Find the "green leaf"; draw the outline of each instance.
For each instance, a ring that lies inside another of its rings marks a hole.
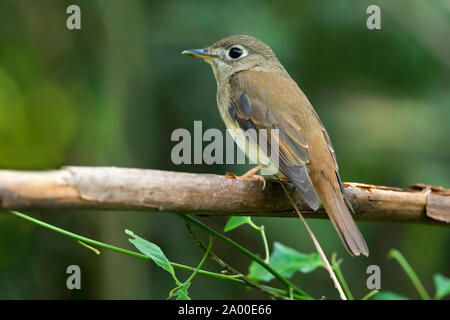
[[[174,270],[172,266],[169,261],[160,248],[156,245],[138,236],[128,229],[124,231],[135,239],[128,239],[137,249],[147,256],[160,267],[169,272],[178,284],[178,280],[176,278]]]
[[[388,291],[384,291],[375,295],[372,299],[373,300],[408,300],[410,299],[406,297],[393,292]]]
[[[176,300],[190,300],[192,299],[188,296],[188,292],[187,291],[190,285],[190,281],[186,281],[180,286],[176,288],[170,292],[169,297],[174,296],[176,297]]]
[[[234,216],[230,217],[226,224],[226,225],[224,228],[224,232],[227,232],[232,230],[244,224],[250,224],[251,218],[248,216]]]
[[[435,274],[433,278],[434,282],[436,288],[435,299],[441,299],[446,296],[450,294],[450,278],[448,278],[440,274]]]
[[[308,273],[323,265],[319,255],[316,253],[307,254],[299,252],[296,250],[285,246],[278,242],[274,242],[274,249],[268,263],[283,276],[286,278],[290,278],[296,271],[300,271],[303,273]],[[257,263],[253,261],[251,265],[250,265],[248,277],[255,281],[263,281],[267,282],[273,279],[273,275]]]

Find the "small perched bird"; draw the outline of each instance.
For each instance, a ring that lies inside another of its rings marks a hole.
[[[307,98],[279,61],[269,46],[252,37],[244,35],[234,35],[223,39],[204,49],[191,49],[183,51],[184,54],[200,58],[211,65],[217,82],[217,102],[220,114],[228,129],[244,129],[231,131],[234,139],[241,150],[249,156],[245,146],[247,137],[241,132],[251,129],[258,131],[267,130],[265,148],[260,148],[263,144],[257,139],[249,139],[250,148],[258,148],[258,154],[265,155],[269,162],[268,167],[277,164],[276,168],[296,186],[308,205],[315,211],[322,204],[345,246],[351,255],[369,255],[367,246],[349,211],[353,211],[338,173],[338,167],[332,143],[320,119]],[[276,139],[269,132],[277,128],[278,135]],[[268,152],[275,143],[277,152]],[[275,156],[278,161],[273,161]],[[258,163],[257,159],[251,159]]]

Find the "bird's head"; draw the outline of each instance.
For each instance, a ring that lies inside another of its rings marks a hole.
[[[187,49],[181,53],[202,59],[211,65],[215,76],[218,83],[228,78],[235,73],[243,70],[270,71],[286,72],[269,46],[253,37],[245,35],[233,35],[220,40],[208,47],[201,49]]]

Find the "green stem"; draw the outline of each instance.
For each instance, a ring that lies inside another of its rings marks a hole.
[[[264,246],[265,251],[265,255],[266,257],[264,261],[267,264],[269,264],[270,254],[267,239],[265,233],[265,228],[263,225],[259,226],[253,223],[253,222],[250,218],[249,222],[250,226],[259,231],[261,235]]]
[[[354,300],[354,298],[344,277],[340,268],[340,265],[342,261],[341,259],[337,261],[336,260],[337,254],[333,253],[331,260],[332,267],[339,281],[346,296],[349,300]]]
[[[99,255],[101,254],[99,250],[87,244],[80,240],[78,240],[78,243],[88,249],[92,251],[96,254]]]
[[[395,249],[391,249],[388,254],[388,257],[393,258],[398,262],[410,279],[417,290],[419,294],[422,298],[424,300],[431,300],[431,298],[420,280],[415,272],[407,261],[404,257],[399,251]]]
[[[12,214],[46,228],[69,237],[97,247],[101,247],[106,249],[124,254],[147,260],[152,260],[144,255],[128,250],[117,247],[104,243],[84,237],[54,226],[41,221],[16,211],[10,211]]]
[[[266,257],[264,261],[265,261],[265,263],[269,264],[270,260],[270,254],[267,239],[265,234],[265,230],[264,226],[261,226],[260,229],[260,231],[264,245],[265,253]]]
[[[186,282],[191,282],[192,280],[201,268],[206,260],[212,248],[214,241],[214,237],[210,236],[209,244],[205,253],[201,261],[195,270],[187,280]]]
[[[308,294],[303,291],[281,275],[274,269],[269,265],[265,263],[262,259],[232,240],[216,231],[210,228],[199,221],[187,215],[178,214],[180,217],[204,230],[218,239],[226,243],[232,247],[260,265],[268,271],[277,279],[282,283],[289,288],[293,288],[299,295],[311,298]]]
[[[373,296],[379,292],[379,291],[380,290],[376,289],[371,291],[360,300],[367,300],[371,298]]]
[[[28,216],[16,211],[8,211],[12,214],[43,227],[85,243],[123,254],[148,261],[153,261],[148,256],[136,252],[110,245],[78,235],[57,227],[51,225]],[[240,279],[236,279],[234,276],[230,276],[203,270],[198,270],[197,273],[212,278],[220,279],[247,287],[251,287],[248,283]],[[185,265],[173,262],[169,262],[173,267],[178,269],[192,272],[196,270],[195,268]],[[290,295],[288,291],[263,285],[265,288],[286,296]],[[308,299],[311,297],[305,297],[302,295],[293,294],[296,299]]]

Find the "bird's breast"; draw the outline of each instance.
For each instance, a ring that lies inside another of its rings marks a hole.
[[[278,173],[278,166],[275,165],[267,155],[263,149],[258,146],[258,144],[250,139],[248,133],[246,136],[244,129],[240,127],[237,121],[233,119],[229,111],[231,102],[230,95],[230,83],[218,86],[217,97],[217,103],[220,115],[228,131],[228,132],[236,143],[238,147],[253,164],[264,164],[266,168],[265,172],[272,174]],[[256,134],[260,134],[257,131]]]

